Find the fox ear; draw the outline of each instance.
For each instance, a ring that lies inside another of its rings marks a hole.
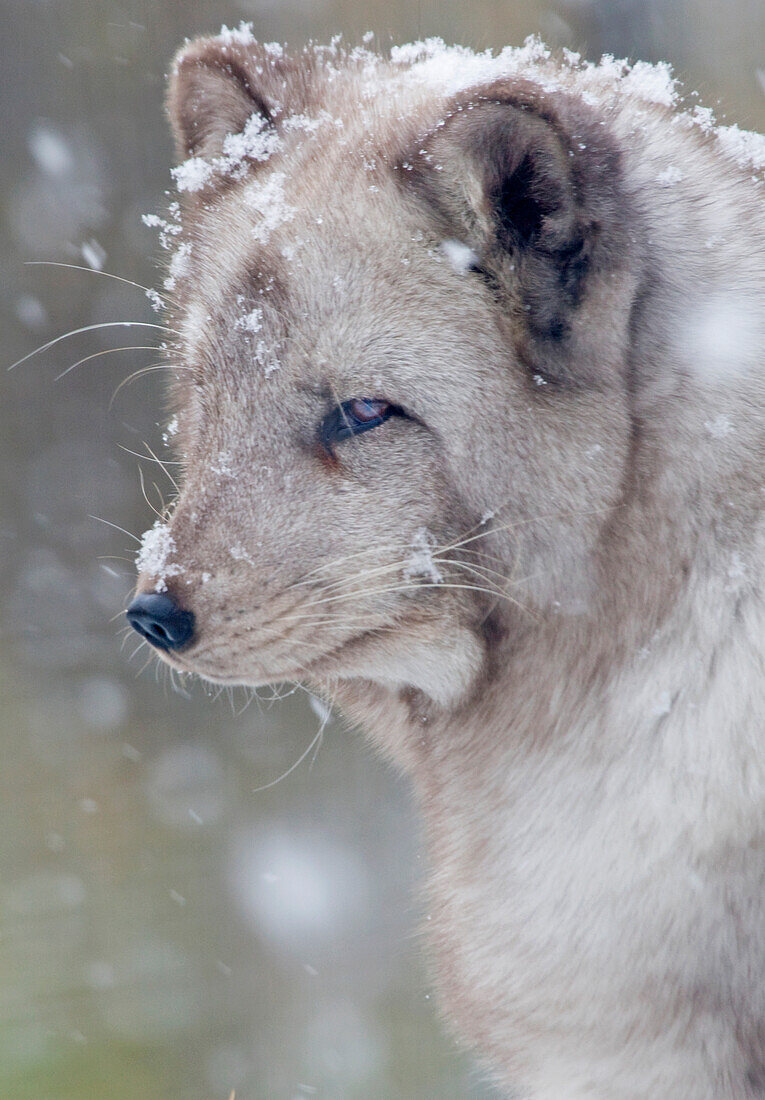
[[[516,84],[489,86],[452,105],[447,117],[424,144],[421,156],[410,156],[416,186],[436,215],[441,233],[464,241],[478,257],[477,269],[521,332],[520,348],[530,368],[546,378],[563,380],[566,375],[567,343],[586,298],[591,287],[624,262],[624,225],[629,223],[620,184],[621,170],[619,152],[590,107],[558,94],[553,106],[537,88]]]
[[[168,87],[167,106],[179,159],[195,156],[210,158],[220,156],[226,136],[241,132],[253,116],[259,116],[265,125],[273,125],[276,117],[285,111],[291,114],[305,106],[308,83],[304,63],[284,54],[280,47],[260,44],[247,32],[239,31],[215,38],[199,38],[183,47],[174,60]]]

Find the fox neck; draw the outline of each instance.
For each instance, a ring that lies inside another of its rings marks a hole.
[[[525,784],[563,770],[592,782],[594,766],[601,784],[611,773],[629,787],[652,783],[657,806],[678,808],[677,829],[693,821],[694,845],[700,849],[716,844],[729,829],[755,828],[765,780],[758,769],[757,731],[751,716],[765,708],[762,662],[765,610],[759,594],[765,537],[755,534],[747,550],[734,552],[723,540],[680,523],[677,514],[662,532],[657,523],[645,525],[645,547],[634,546],[636,526],[628,524],[631,545],[610,544],[613,584],[605,575],[594,606],[581,614],[549,614],[515,631],[497,629],[485,643],[485,664],[466,698],[453,707],[441,705],[416,688],[388,686],[362,679],[339,682],[335,700],[350,718],[360,724],[375,746],[409,776],[427,807],[436,790],[449,790],[454,813],[499,812],[512,798],[512,777]],[[628,566],[636,561],[663,563],[662,568],[640,572]],[[749,799],[741,798],[741,785],[746,772]],[[703,807],[717,806],[714,822]]]

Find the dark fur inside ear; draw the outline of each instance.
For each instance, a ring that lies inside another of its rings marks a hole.
[[[553,107],[543,92],[528,85],[504,84],[486,88],[452,104],[445,120],[424,143],[425,155],[407,154],[407,161],[414,164],[414,186],[424,195],[444,235],[464,240],[481,258],[480,271],[497,298],[526,334],[521,342],[531,369],[553,379],[566,375],[564,344],[592,273],[618,262],[623,241],[624,204],[620,196],[620,156],[597,116],[589,107],[571,97],[556,95]]]
[[[540,232],[546,207],[534,193],[534,168],[531,158],[527,155],[511,175],[505,179],[500,179],[490,200],[497,213],[500,233],[505,236],[509,244],[518,243],[525,246]]]
[[[258,114],[271,124],[284,114],[303,110],[306,104],[309,84],[307,70],[309,63],[306,59],[297,60],[255,43],[224,42],[215,38],[201,38],[185,46],[176,57],[168,85],[167,106],[180,160],[194,155],[212,159],[220,155],[225,137],[242,131],[252,115]]]

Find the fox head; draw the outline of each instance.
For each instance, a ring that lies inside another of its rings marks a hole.
[[[257,685],[291,678],[319,684],[351,677],[423,692],[441,706],[453,706],[470,695],[491,663],[491,639],[525,630],[535,621],[587,603],[598,584],[598,550],[621,499],[632,440],[631,320],[645,271],[640,216],[624,183],[620,148],[596,102],[577,90],[575,71],[560,73],[533,44],[488,61],[459,50],[381,58],[367,51],[311,48],[292,56],[242,30],[185,45],[173,65],[167,102],[181,164],[175,173],[180,199],[169,278],[173,407],[182,472],[179,496],[169,518],[145,536],[131,622],[169,664],[217,682]]]

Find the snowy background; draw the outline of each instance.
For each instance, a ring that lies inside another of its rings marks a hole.
[[[405,787],[374,758],[357,733],[331,722],[317,756],[265,791],[306,749],[321,722],[304,695],[244,708],[244,697],[181,696],[123,649],[119,613],[132,583],[133,540],[91,516],[140,533],[154,518],[141,493],[138,466],[154,504],[171,490],[161,470],[127,452],[162,447],[161,375],[149,372],[115,392],[131,373],[156,361],[151,348],[101,356],[54,380],[78,359],[125,345],[152,344],[151,329],[100,329],[64,342],[0,377],[0,1091],[14,1100],[192,1100],[324,1097],[330,1100],[444,1100],[493,1095],[439,1025],[414,930],[419,918],[415,886],[421,872],[417,828]],[[435,35],[479,47],[519,43],[531,31],[596,58],[604,51],[655,61],[666,58],[722,120],[765,129],[765,7],[760,0],[518,0],[270,0],[141,2],[102,0],[2,0],[1,12],[0,311],[6,365],[71,328],[120,320],[156,320],[142,291],[103,276],[28,261],[80,264],[152,285],[157,240],[140,216],[163,208],[172,151],[162,109],[164,74],[175,47],[186,37],[252,18],[257,36],[299,44],[343,30],[352,41],[371,28],[383,43]]]

